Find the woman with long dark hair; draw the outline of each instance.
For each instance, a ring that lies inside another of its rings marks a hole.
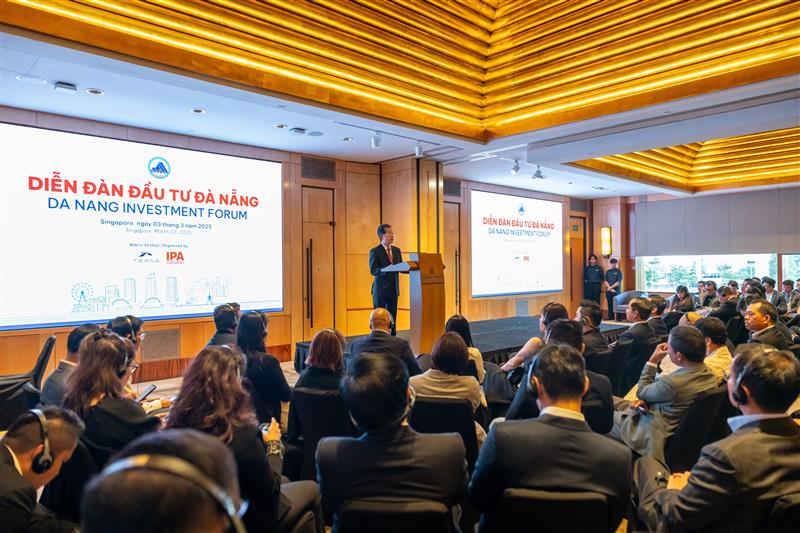
[[[464,341],[468,348],[469,359],[474,362],[477,372],[477,378],[479,383],[483,383],[485,375],[485,371],[481,352],[474,346],[471,334],[471,330],[469,322],[466,317],[457,314],[450,317],[445,324],[445,332],[453,332],[459,335]]]
[[[539,329],[542,337],[533,337],[527,341],[525,345],[511,358],[501,368],[508,373],[517,368],[532,357],[544,344],[543,337],[545,337],[549,324],[559,319],[570,319],[569,314],[565,306],[558,302],[549,302],[542,307],[539,319]]]
[[[251,394],[257,417],[260,422],[269,422],[273,417],[280,422],[281,416],[281,403],[290,401],[291,392],[277,358],[266,353],[266,340],[268,332],[268,317],[260,312],[252,311],[243,314],[239,321],[237,332],[237,344],[240,351],[245,354],[246,358],[245,386]]]

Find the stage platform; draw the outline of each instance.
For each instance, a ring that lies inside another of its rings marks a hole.
[[[539,319],[538,315],[526,317],[511,317],[499,319],[471,322],[471,328],[472,338],[476,348],[481,351],[484,360],[501,364],[508,360],[510,354],[517,351],[532,337],[541,335],[538,325]],[[310,345],[310,341],[296,342],[294,365],[297,372],[302,372]],[[601,330],[611,343],[630,325],[622,323],[602,323]],[[346,338],[345,353],[349,353],[351,341],[362,336],[352,336]],[[398,331],[398,336],[407,340],[410,338],[410,330]]]

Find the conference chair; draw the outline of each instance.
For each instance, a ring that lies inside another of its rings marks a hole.
[[[606,533],[615,531],[618,524],[609,524],[609,508],[606,496],[602,494],[589,492],[554,492],[517,488],[510,488],[505,490],[496,512],[484,515],[479,531],[483,533],[511,533],[556,532]]]
[[[36,407],[40,400],[40,391],[42,379],[53,350],[55,344],[56,336],[51,334],[46,340],[32,370],[26,373],[0,376],[0,430],[5,430],[19,415],[32,408]]]
[[[461,374],[465,376],[470,376],[474,377],[478,382],[479,380],[477,366],[474,360],[470,359],[467,364],[466,370]]]
[[[626,393],[628,389],[622,389],[623,377],[626,369],[632,348],[633,340],[625,339],[617,342],[613,348],[606,374],[612,385],[612,391],[615,396],[623,397]]]
[[[463,399],[424,397],[418,395],[409,416],[409,425],[415,430],[421,433],[442,433],[453,432],[461,435],[466,451],[466,458],[469,470],[471,473],[477,459],[478,451],[477,439],[472,407],[469,401]]]
[[[622,391],[628,391],[633,386],[638,383],[644,366],[659,344],[666,342],[666,337],[661,336],[659,337],[654,337],[646,344],[637,350],[630,353],[623,376],[622,385]]]
[[[736,345],[748,342],[748,332],[744,326],[743,317],[737,316],[728,320],[726,324],[726,331],[728,339]]]
[[[339,533],[407,533],[412,532],[423,533],[451,533],[455,531],[452,523],[450,511],[445,505],[440,502],[422,500],[408,501],[390,501],[352,500],[343,503],[337,518],[335,530]]]
[[[430,353],[424,353],[417,355],[416,360],[423,373],[433,367],[432,358]]]
[[[798,524],[800,524],[800,493],[793,493],[782,496],[775,501],[768,516],[766,526],[763,530],[768,533],[782,533],[796,529]]]
[[[728,401],[727,385],[723,383],[716,388],[704,392],[697,396],[672,435],[666,440],[664,454],[666,462],[671,472],[681,472],[690,470],[700,456],[700,452],[703,446],[720,439],[730,433],[726,423],[727,418],[733,415],[733,408]]]
[[[622,314],[624,318],[628,305],[633,298],[641,297],[644,293],[643,291],[631,290],[615,295],[612,301],[613,309],[613,315],[616,321],[619,314]]]
[[[606,375],[607,373],[613,352],[610,348],[585,358],[586,370],[599,374]]]
[[[85,486],[89,481],[99,470],[84,442],[79,440],[70,460],[64,463],[58,475],[49,483],[45,487],[39,500],[46,508],[71,521],[79,524],[81,519],[80,512],[81,497]]]
[[[315,460],[317,445],[322,438],[332,436],[351,436],[355,434],[355,430],[338,392],[298,387],[293,390],[292,395],[291,407],[296,413],[301,428],[299,433],[303,440],[303,463],[301,477],[306,480],[316,480],[316,464]]]

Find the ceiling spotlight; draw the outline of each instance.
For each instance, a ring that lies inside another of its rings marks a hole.
[[[540,167],[541,166],[537,165],[537,169],[535,173],[532,176],[532,178],[539,179],[545,179],[545,177],[543,173],[541,172]]]
[[[100,89],[96,88],[87,88],[85,91],[87,94],[96,96],[103,95],[104,91]]]
[[[277,124],[273,126],[278,129],[286,129],[288,126],[285,124]]]
[[[416,158],[420,158],[424,156],[424,151],[423,146],[422,146],[420,141],[417,141],[415,145],[414,151],[415,155]]]
[[[377,131],[376,130],[374,134],[370,139],[371,148],[376,149],[380,147],[381,143],[381,136],[379,132]]]
[[[306,133],[308,136],[313,137],[323,136],[324,134],[324,132],[318,131],[310,131]]]
[[[46,83],[46,80],[40,77],[31,75],[21,74],[16,75],[16,80],[27,83],[42,85]]]
[[[206,110],[201,108],[195,108],[191,109],[191,111],[192,113],[200,115],[201,114],[205,114],[206,112]]]
[[[354,140],[354,138],[349,136],[347,136],[340,139],[345,142],[350,142]]]
[[[514,165],[510,171],[512,175],[516,175],[519,173],[520,167],[518,160],[514,160]]]

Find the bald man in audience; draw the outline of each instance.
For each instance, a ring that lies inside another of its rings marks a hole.
[[[350,355],[345,361],[347,367],[361,352],[382,353],[391,354],[400,358],[407,367],[409,376],[414,376],[423,373],[408,342],[404,339],[390,335],[394,321],[392,316],[386,308],[375,308],[370,315],[370,334],[353,341],[350,350]]]
[[[791,343],[791,335],[786,327],[782,323],[778,324],[778,309],[772,304],[763,300],[756,300],[749,305],[744,315],[744,322],[745,326],[750,332],[750,342],[756,342],[770,345],[778,349],[786,349]]]
[[[691,326],[695,324],[699,320],[703,317],[701,314],[695,311],[691,311],[684,314],[680,319],[678,325],[685,326]]]

